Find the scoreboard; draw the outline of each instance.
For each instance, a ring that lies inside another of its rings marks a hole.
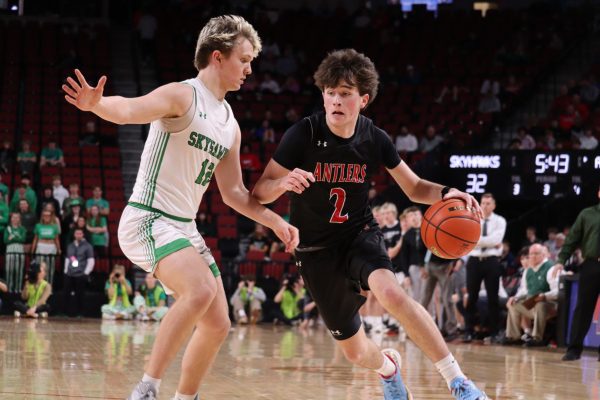
[[[536,151],[501,151],[497,152],[471,153],[463,152],[450,154],[446,161],[445,170],[447,181],[443,183],[475,195],[490,192],[499,198],[526,199],[542,199],[568,197],[595,197],[600,183],[600,152],[587,151],[540,152]]]

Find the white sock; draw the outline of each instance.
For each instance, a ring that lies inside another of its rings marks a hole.
[[[396,371],[396,366],[390,359],[387,355],[383,354],[384,361],[382,366],[378,369],[375,371],[383,377],[391,377]]]
[[[176,391],[175,397],[174,400],[194,400],[196,394],[188,395],[182,394]]]
[[[443,376],[447,383],[448,387],[450,387],[450,383],[457,377],[465,377],[464,373],[461,370],[460,366],[451,353],[441,360],[435,363],[435,366],[440,374]]]
[[[153,385],[158,392],[161,383],[161,379],[157,379],[150,376],[146,374],[145,373],[142,379],[142,382],[147,382],[153,384]]]

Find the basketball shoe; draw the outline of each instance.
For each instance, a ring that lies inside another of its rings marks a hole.
[[[156,400],[158,392],[154,385],[152,383],[140,381],[126,400]]]
[[[396,371],[391,377],[387,378],[380,377],[384,390],[384,400],[412,400],[413,398],[403,381],[401,375],[401,356],[396,350],[389,348],[382,351],[384,355],[388,357],[396,366]]]
[[[456,378],[452,381],[450,385],[451,393],[454,398],[458,400],[491,400],[484,392],[477,388],[473,382],[465,377],[461,376]]]

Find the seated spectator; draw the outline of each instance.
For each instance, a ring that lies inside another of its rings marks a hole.
[[[262,304],[266,299],[266,295],[264,291],[255,285],[255,278],[252,276],[246,276],[240,281],[237,288],[230,298],[230,304],[232,305],[233,309],[234,320],[240,324],[246,324],[249,322],[248,315],[250,315],[250,324],[256,324],[261,318]]]
[[[440,94],[434,101],[439,104],[443,104],[445,98],[451,91],[451,97],[452,95],[451,101],[454,103],[458,103],[460,99],[461,93],[466,93],[470,92],[469,88],[461,84],[455,84],[450,88],[444,85]]]
[[[25,242],[28,246],[32,243],[34,236],[34,229],[36,225],[38,220],[36,216],[30,209],[29,203],[25,200],[20,200],[19,204],[19,208],[18,212],[20,215],[22,225],[25,229],[26,233],[26,238]],[[24,251],[29,252],[27,245]]]
[[[67,189],[62,185],[62,180],[60,175],[54,175],[52,182],[52,193],[53,197],[57,200],[59,204],[59,208],[56,210],[61,210],[60,214],[62,215],[63,205],[64,200],[69,197],[69,193]]]
[[[40,262],[44,261],[48,267],[48,281],[52,284],[54,275],[56,256],[61,253],[60,234],[60,228],[55,219],[55,215],[49,210],[42,211],[40,222],[35,225],[34,230],[34,237],[31,252]]]
[[[558,121],[560,129],[564,132],[570,132],[574,125],[575,125],[576,121],[581,116],[577,112],[575,108],[572,104],[569,104],[564,112],[559,115]]]
[[[140,287],[139,291],[135,291],[134,304],[138,318],[143,321],[147,321],[151,319],[155,321],[160,321],[168,311],[168,307],[166,305],[167,296],[164,290],[152,273],[148,273],[145,278],[145,284]]]
[[[513,75],[509,75],[506,85],[504,87],[505,96],[509,99],[513,99],[518,96],[521,90],[521,84],[517,82],[516,77]]]
[[[258,171],[261,167],[261,163],[258,154],[251,152],[249,144],[244,144],[241,150],[240,157],[240,162],[242,170],[253,171]]]
[[[214,223],[209,219],[208,215],[204,212],[200,212],[196,220],[196,224],[198,232],[204,237],[212,237],[216,236],[216,229]]]
[[[129,280],[125,276],[125,270],[124,265],[116,264],[110,274],[105,286],[105,290],[109,301],[109,303],[102,306],[101,310],[103,319],[131,319],[135,312],[135,307],[130,302],[129,297],[132,293],[132,286]]]
[[[573,132],[575,136],[579,139],[580,147],[578,147],[582,150],[595,150],[598,146],[598,139],[594,135],[594,131],[590,128],[586,128],[583,134],[576,134]]]
[[[108,244],[107,239],[107,222],[106,217],[99,215],[99,208],[96,204],[90,207],[90,214],[87,220],[86,230],[88,231],[91,239],[91,245],[93,246],[96,257],[105,257],[106,253],[106,249]]]
[[[434,126],[430,124],[427,128],[425,137],[422,138],[419,144],[419,151],[424,153],[428,153],[433,151],[443,142],[443,138],[437,134]]]
[[[502,110],[502,106],[499,99],[495,93],[491,90],[488,90],[483,96],[480,101],[478,108],[479,112],[484,114],[497,113]]]
[[[481,87],[480,92],[483,95],[490,93],[496,96],[500,94],[500,84],[497,80],[493,80],[487,79],[485,80],[484,80]]]
[[[64,272],[64,284],[65,304],[74,306],[74,315],[81,316],[83,312],[83,304],[85,288],[89,276],[93,270],[95,263],[94,255],[92,246],[85,240],[83,229],[79,228],[74,230],[72,241],[69,241],[65,257]],[[67,310],[68,314],[72,316],[71,310]]]
[[[421,82],[421,78],[420,74],[416,71],[414,66],[410,64],[406,66],[406,75],[403,77],[401,82],[405,85],[410,86],[416,86],[420,84]]]
[[[578,94],[573,94],[571,103],[574,108],[576,112],[580,117],[582,121],[586,121],[588,118],[590,113],[589,108],[583,101],[582,103],[581,96]]]
[[[24,286],[21,295],[22,301],[17,301],[13,304],[15,308],[14,315],[17,319],[21,316],[35,318],[47,318],[50,307],[46,302],[52,293],[52,287],[51,283],[45,280],[47,267],[44,262],[39,263],[35,260],[31,262],[27,281]]]
[[[288,75],[281,88],[283,92],[291,93],[292,94],[296,94],[300,93],[300,84],[296,78],[292,75]]]
[[[418,148],[418,142],[416,136],[410,132],[407,127],[403,125],[400,130],[399,134],[396,138],[395,143],[396,150],[400,153],[410,153],[416,151]]]
[[[15,160],[15,156],[14,151],[12,148],[12,143],[8,140],[4,140],[3,143],[2,148],[0,148],[0,173],[7,173]]]
[[[62,149],[57,146],[55,141],[49,141],[47,147],[43,148],[41,152],[40,163],[40,167],[43,167],[47,165],[52,166],[65,167],[65,163]]]
[[[304,297],[299,301],[298,305],[301,310],[303,314],[302,321],[299,327],[302,329],[309,327],[317,320],[319,315],[318,310],[314,301],[310,295],[308,291],[305,291]]]
[[[541,239],[537,237],[537,231],[536,227],[532,226],[528,226],[525,233],[526,235],[521,247],[527,247],[537,243],[542,243]]]
[[[3,237],[6,248],[5,268],[6,280],[9,292],[14,293],[18,292],[22,287],[24,274],[25,260],[24,252],[25,252],[24,246],[27,234],[25,229],[21,224],[21,215],[18,213],[12,213],[10,216],[10,223],[4,231]]]
[[[21,175],[33,175],[37,161],[37,157],[35,153],[31,151],[31,143],[28,141],[22,141],[22,150],[17,155],[17,162],[19,167],[19,171]]]
[[[92,206],[96,205],[99,209],[100,216],[108,216],[110,212],[110,207],[108,201],[102,198],[102,193],[103,195],[102,189],[98,186],[93,187],[93,197],[87,200],[85,205],[86,207],[86,212],[90,212]]]
[[[279,308],[274,308],[273,322],[276,323],[280,321],[287,325],[291,325],[302,319],[303,313],[298,306],[298,302],[304,297],[305,293],[304,284],[301,276],[297,275],[294,275],[289,277],[285,277],[282,282],[282,286],[274,298],[274,302],[280,305]]]
[[[71,183],[69,186],[69,195],[63,202],[63,212],[62,214],[64,219],[71,211],[71,203],[74,202],[79,205],[83,206],[85,201],[79,194],[79,184],[75,183]]]
[[[99,143],[99,135],[97,129],[96,122],[92,120],[86,122],[85,126],[85,130],[82,134],[81,139],[79,142],[80,146],[97,146]]]
[[[536,141],[535,140],[529,133],[525,127],[520,127],[517,133],[517,137],[520,141],[520,150],[531,150],[535,149],[536,145]]]
[[[558,277],[552,278],[553,267],[554,263],[548,259],[547,249],[542,245],[537,243],[530,246],[528,255],[530,267],[525,271],[518,291],[516,295],[508,299],[507,304],[509,314],[507,319],[505,344],[521,343],[521,317],[524,316],[529,319],[533,320],[533,329],[531,335],[524,338],[525,345],[529,347],[545,345],[544,336],[546,321],[557,313]]]
[[[29,204],[31,209],[34,214],[37,213],[37,196],[35,192],[31,187],[31,181],[29,175],[23,175],[21,178],[21,182],[18,189],[14,193],[10,203],[10,208],[12,212],[18,211],[18,204],[21,199],[25,199]]]
[[[261,142],[266,143],[275,143],[275,132],[273,128],[269,119],[264,119],[260,127],[255,130],[254,134],[256,139]]]
[[[265,227],[261,223],[256,223],[254,232],[251,233],[248,238],[249,242],[248,251],[259,251],[267,255],[270,249],[272,241],[269,236]]]
[[[59,218],[60,214],[60,205],[58,201],[54,198],[53,194],[52,187],[48,186],[44,186],[42,194],[39,199],[38,204],[40,204],[42,211],[46,206],[47,204],[51,204],[53,208],[52,212],[53,211]]]
[[[263,92],[269,92],[275,94],[281,93],[281,89],[279,83],[274,79],[272,77],[269,73],[265,73],[263,77],[263,81],[261,82],[259,86],[259,90]]]
[[[598,99],[600,95],[600,89],[596,80],[595,76],[591,75],[587,79],[582,80],[581,84],[580,95],[583,101],[587,104],[591,106],[595,104]]]

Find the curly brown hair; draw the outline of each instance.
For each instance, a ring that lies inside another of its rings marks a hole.
[[[344,82],[357,88],[360,95],[368,94],[369,98],[368,105],[374,100],[378,92],[379,76],[374,64],[367,56],[352,49],[334,50],[325,57],[317,69],[313,77],[316,85],[322,92],[328,87],[335,87]]]

